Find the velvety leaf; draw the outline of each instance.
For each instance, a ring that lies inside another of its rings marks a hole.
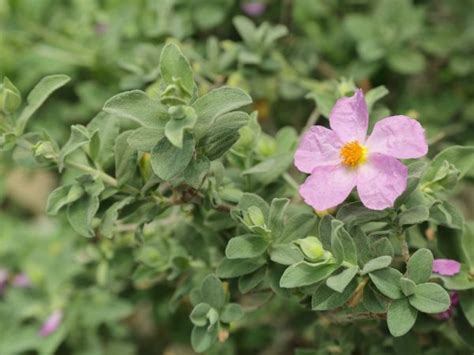
[[[416,309],[412,308],[409,303],[407,298],[403,298],[394,301],[389,305],[387,316],[387,324],[391,335],[397,337],[401,336],[405,334],[412,328],[416,321],[418,313]]]
[[[419,224],[428,220],[430,213],[428,207],[424,206],[415,206],[404,211],[399,214],[398,219],[400,225],[408,225]]]
[[[448,293],[439,285],[431,282],[426,283],[418,284],[415,292],[413,296],[409,297],[409,301],[411,305],[420,311],[426,313],[438,313],[446,311],[450,305],[450,298]]]
[[[193,73],[189,62],[176,45],[172,43],[168,43],[162,50],[160,60],[160,72],[163,82],[167,85],[174,85],[178,79],[181,86],[187,92],[189,96],[192,96],[194,89]]]
[[[407,264],[407,277],[414,281],[417,284],[427,282],[431,276],[432,270],[433,257],[432,252],[428,249],[423,248],[416,251],[410,258]]]
[[[405,296],[410,296],[414,294],[416,289],[416,283],[410,279],[403,277],[400,280],[400,287],[402,291]]]
[[[474,288],[463,292],[459,292],[460,305],[466,319],[473,328],[474,326]]]
[[[92,226],[92,221],[99,208],[99,200],[97,196],[84,195],[78,200],[68,205],[67,216],[69,222],[71,226],[76,232],[82,236],[87,237],[92,237],[95,235]]]
[[[289,153],[283,153],[268,158],[262,162],[242,172],[243,175],[251,175],[260,182],[265,185],[272,183],[288,170],[293,161],[293,154]]]
[[[257,259],[228,259],[224,258],[219,264],[216,271],[218,277],[223,278],[232,278],[237,277],[251,273],[258,269],[266,263],[265,259],[261,258]]]
[[[184,136],[183,148],[181,149],[174,146],[164,137],[151,152],[151,163],[153,170],[158,176],[164,180],[169,180],[171,179],[183,171],[188,165],[192,158],[194,151],[194,139],[189,133]]]
[[[472,157],[474,153],[474,146],[450,146],[435,156],[431,162],[426,172],[422,177],[422,182],[432,181],[444,162],[447,161],[455,166],[460,172],[460,178],[467,174],[472,176],[474,168],[474,161]]]
[[[138,90],[132,90],[116,95],[108,100],[104,105],[103,110],[108,113],[129,119],[145,127],[152,128],[159,128],[163,129],[166,122],[164,118],[167,117],[167,111],[159,102],[150,98],[145,92]]]
[[[287,268],[283,274],[280,280],[280,286],[283,288],[292,288],[306,286],[311,285],[323,280],[332,274],[338,267],[333,264],[322,263],[314,264],[302,261]]]
[[[215,276],[211,274],[206,277],[203,281],[201,287],[201,295],[202,299],[212,307],[216,309],[222,308],[225,302],[225,296],[223,286],[221,281]]]
[[[248,123],[249,117],[247,113],[238,111],[227,113],[221,116],[211,125],[206,133],[202,138],[199,144],[204,149],[204,153],[211,161],[220,158],[225,153],[237,142],[240,137],[239,130]]]
[[[238,320],[242,318],[244,314],[242,308],[239,304],[235,303],[228,303],[223,309],[220,318],[221,321],[225,323],[230,323]]]
[[[380,292],[386,296],[392,299],[398,299],[404,296],[403,295],[399,285],[400,279],[403,275],[397,270],[389,267],[384,269],[379,270],[369,273],[369,276],[371,280]]]
[[[257,235],[253,235],[249,234],[232,238],[228,243],[225,252],[227,258],[232,259],[238,259],[253,258],[259,256],[265,252],[268,245],[268,243],[263,236]]]
[[[387,255],[384,255],[371,260],[366,263],[363,267],[361,273],[363,275],[373,272],[377,270],[383,269],[389,266],[391,266],[390,265],[392,261],[392,257]]]
[[[141,127],[131,132],[129,136],[127,141],[129,146],[133,149],[137,151],[150,152],[158,143],[164,136],[164,128],[159,128]]]
[[[205,303],[199,303],[199,304],[195,306],[190,315],[190,319],[192,323],[196,326],[202,327],[206,326],[207,322],[208,322],[207,315],[211,307],[209,304]]]
[[[246,293],[258,286],[265,278],[267,271],[267,267],[263,267],[250,274],[247,274],[240,277],[238,281],[238,287],[240,292],[242,293]]]
[[[247,105],[251,103],[252,101],[251,97],[242,90],[237,88],[226,87],[223,87],[213,90],[197,99],[192,105],[195,110],[198,117],[198,120],[194,128],[195,136],[199,139],[205,135],[216,118],[226,113]]]
[[[357,265],[357,251],[354,242],[348,232],[344,228],[342,222],[337,220],[332,220],[332,226],[331,243],[332,251],[334,256],[338,262],[346,261],[354,265]]]
[[[284,217],[286,209],[289,204],[289,199],[285,198],[274,198],[271,203],[269,213],[269,222],[268,222],[270,230],[271,230],[273,235],[277,237],[282,232],[284,223]]]
[[[205,326],[203,327],[199,327],[195,326],[192,331],[191,336],[191,344],[193,348],[196,352],[203,352],[209,349],[217,340],[218,329],[217,325],[210,328]]]
[[[430,212],[430,220],[440,225],[455,229],[462,229],[464,224],[464,219],[462,214],[457,208],[445,201],[443,201],[435,204],[431,207]]]
[[[58,167],[60,172],[63,170],[66,157],[71,154],[78,149],[90,142],[91,136],[90,132],[83,126],[79,125],[73,125],[71,128],[71,133],[69,139],[63,147],[60,152],[59,156]]]
[[[317,225],[318,219],[315,214],[305,213],[300,213],[302,214],[297,214],[289,218],[283,229],[281,234],[277,241],[280,243],[287,243],[298,239],[311,234],[315,234],[313,232]]]
[[[181,119],[170,119],[167,123],[165,127],[165,132],[164,130],[165,135],[168,139],[174,146],[178,148],[182,148],[183,143],[183,139],[185,131],[191,131],[194,126],[196,122],[196,116],[188,116],[190,117],[185,117]]]
[[[355,267],[351,267],[346,269],[340,273],[336,275],[334,275],[330,277],[326,280],[326,285],[330,288],[340,293],[342,293],[350,282],[352,281],[357,274],[359,270],[359,269],[356,265]]]
[[[43,78],[40,81],[32,90],[27,97],[27,106],[23,110],[17,122],[17,132],[21,134],[24,130],[30,118],[36,111],[52,93],[58,89],[66,84],[70,79],[68,76],[60,74],[56,74],[54,75],[50,75]]]
[[[115,148],[115,175],[117,179],[119,186],[123,185],[132,179],[136,171],[137,165],[137,152],[128,144],[128,140],[132,133],[132,131],[126,131],[119,135],[116,141]]]
[[[332,310],[341,306],[346,302],[347,302],[354,292],[357,286],[357,282],[353,281],[346,287],[342,293],[337,292],[330,288],[326,284],[322,283],[315,289],[312,298],[312,309],[318,311]]]
[[[284,265],[290,265],[295,264],[303,260],[304,256],[298,247],[293,244],[273,244],[269,251],[270,259],[276,263]]]

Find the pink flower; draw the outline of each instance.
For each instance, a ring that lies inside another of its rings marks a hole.
[[[2,294],[4,289],[6,288],[9,276],[9,273],[7,269],[0,268],[0,295]]]
[[[249,16],[256,17],[257,17],[261,15],[265,12],[266,8],[266,4],[261,2],[247,2],[241,5],[241,7],[242,11]]]
[[[453,291],[451,292],[450,293],[450,299],[451,303],[449,309],[443,312],[436,314],[435,317],[441,320],[446,320],[452,317],[454,311],[459,303],[459,296],[457,292]]]
[[[383,119],[376,123],[371,135],[367,139],[368,117],[367,107],[362,90],[359,89],[352,97],[345,97],[338,100],[330,113],[329,121],[331,129],[320,126],[313,126],[304,134],[295,155],[295,166],[302,172],[311,174],[301,186],[299,191],[305,202],[317,210],[325,210],[336,206],[344,201],[355,187],[363,204],[369,209],[380,210],[393,206],[394,202],[406,188],[408,168],[397,159],[421,158],[428,150],[424,130],[419,122],[406,116],[391,116]]]
[[[48,336],[56,331],[60,325],[62,320],[63,314],[60,310],[55,310],[45,321],[42,325],[41,330],[40,328],[39,335],[43,337],[44,337]]]
[[[26,288],[31,286],[31,282],[28,276],[24,273],[20,273],[20,274],[15,275],[12,282],[13,286],[20,288]]]
[[[432,270],[433,272],[441,275],[452,276],[460,272],[461,266],[461,265],[458,261],[449,259],[434,259],[432,266]]]

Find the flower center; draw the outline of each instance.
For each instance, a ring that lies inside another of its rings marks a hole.
[[[341,158],[343,163],[344,164],[349,167],[354,167],[365,162],[367,158],[367,148],[362,145],[357,141],[353,141],[347,143],[341,148],[340,153]]]

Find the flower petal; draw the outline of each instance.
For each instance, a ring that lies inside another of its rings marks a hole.
[[[303,136],[295,154],[295,166],[301,171],[307,173],[311,173],[314,168],[318,166],[333,165],[340,163],[340,157],[339,152],[342,145],[337,135],[329,129],[322,126],[312,126]]]
[[[365,142],[368,125],[368,114],[367,107],[362,90],[358,89],[352,97],[346,97],[338,99],[329,116],[330,126],[336,133],[343,142],[358,141],[362,144]]]
[[[343,202],[348,196],[356,184],[357,175],[354,171],[344,167],[341,165],[336,165],[332,166],[320,166],[315,168],[312,173],[300,187],[299,191],[305,202],[310,205],[316,210],[321,211],[334,207]]]
[[[392,207],[397,197],[405,190],[407,182],[408,170],[406,166],[396,159],[392,157],[380,154],[374,154],[369,156],[367,163],[360,167],[357,178],[357,191],[362,202],[367,208],[375,210],[382,210],[389,207]]]
[[[441,275],[452,276],[460,272],[461,268],[461,264],[458,261],[450,259],[436,259],[433,261],[432,270],[433,272]]]
[[[428,150],[428,146],[426,141],[424,129],[419,122],[406,116],[398,115],[385,118],[375,124],[373,131],[366,143],[369,152],[385,154],[400,159],[406,159],[419,158],[427,154]]]

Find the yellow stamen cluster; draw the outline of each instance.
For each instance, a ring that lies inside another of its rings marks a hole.
[[[349,167],[355,167],[365,162],[367,158],[367,148],[363,146],[357,141],[353,141],[345,144],[340,150],[340,154],[343,164]]]

